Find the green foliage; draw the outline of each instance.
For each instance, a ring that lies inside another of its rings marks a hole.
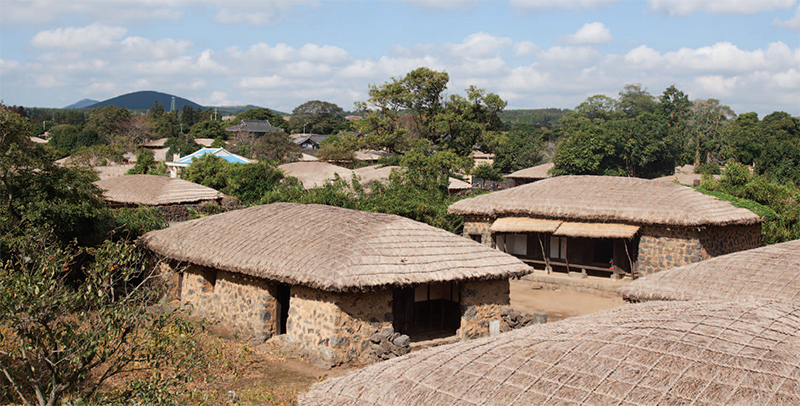
[[[543,137],[547,130],[528,124],[514,124],[507,133],[501,133],[495,140],[488,140],[485,146],[494,151],[495,157],[493,164],[494,168],[503,173],[509,173],[526,168],[534,166],[540,163],[542,159]]]
[[[169,138],[165,143],[165,147],[169,147],[168,153],[171,157],[174,154],[178,154],[181,156],[185,156],[193,153],[203,148],[193,140],[195,139],[191,135],[177,134],[177,135]]]
[[[225,123],[212,120],[207,120],[205,121],[198,122],[191,127],[189,134],[194,138],[206,138],[215,139],[220,138],[227,141],[229,133],[225,130],[229,125]]]
[[[239,198],[243,204],[252,204],[258,202],[266,195],[273,191],[284,178],[283,173],[268,161],[261,161],[256,163],[244,164],[229,163],[223,159],[211,154],[207,154],[202,157],[193,161],[190,165],[181,172],[181,177],[186,180],[219,190],[228,195]]]
[[[142,148],[137,153],[136,158],[136,162],[133,167],[127,173],[128,175],[141,174],[147,174],[154,168],[156,164],[153,152],[148,149]]]
[[[89,117],[86,123],[86,128],[95,131],[103,137],[107,137],[119,131],[120,125],[131,118],[130,112],[126,109],[114,106],[107,106],[94,109],[89,112]]]
[[[192,163],[181,171],[181,178],[202,185],[221,191],[227,186],[227,170],[230,164],[222,158],[216,156],[212,154],[206,154],[201,157],[193,159]]]
[[[48,144],[57,150],[63,156],[70,155],[73,150],[77,147],[79,131],[78,128],[72,125],[65,124],[57,126],[51,129],[49,133],[50,137]]]
[[[146,272],[144,259],[138,247],[128,242],[107,242],[94,249],[63,248],[43,238],[30,237],[15,244],[9,260],[0,269],[0,357],[1,384],[0,398],[31,404],[54,406],[67,396],[81,403],[136,403],[157,397],[161,399],[160,404],[176,404],[181,385],[186,382],[188,372],[202,364],[204,357],[197,350],[193,335],[197,328],[171,311],[148,312],[147,308],[162,295],[159,279]],[[108,380],[135,371],[138,375],[117,391],[103,392],[101,388]],[[88,263],[78,258],[91,257]]]
[[[568,109],[550,108],[544,109],[525,109],[505,110],[498,113],[498,116],[509,128],[515,124],[525,124],[534,125],[538,127],[551,128],[557,125],[560,119],[570,111]]]
[[[720,166],[714,163],[704,163],[695,167],[694,173],[701,174],[717,175],[721,174]]]
[[[162,229],[168,226],[163,213],[160,209],[147,206],[140,206],[137,208],[122,208],[114,210],[113,216],[116,226],[113,232],[113,236],[114,240],[123,240],[134,241],[146,233],[150,231]]]
[[[292,132],[301,132],[317,134],[332,134],[335,128],[345,121],[345,114],[343,109],[335,104],[317,100],[313,100],[302,104],[294,109],[289,121],[290,128]]]
[[[770,244],[800,239],[800,188],[792,185],[782,184],[750,172],[748,168],[738,163],[728,162],[719,182],[707,178],[700,184],[703,189],[726,194],[745,201],[732,200],[732,204],[750,209],[758,214],[767,217],[762,225],[762,239],[765,244]],[[766,211],[754,204],[765,206],[771,211]]]
[[[472,169],[472,175],[479,178],[487,180],[496,181],[502,181],[503,177],[500,172],[491,165],[486,163],[482,163]]]

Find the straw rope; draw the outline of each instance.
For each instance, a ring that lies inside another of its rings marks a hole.
[[[692,300],[715,299],[731,300],[748,299],[777,299],[800,302],[800,239],[787,242],[729,254],[660,272],[639,279],[620,288],[619,293],[626,299],[632,301],[663,300]]]
[[[632,305],[549,324],[532,326],[493,337],[437,347],[376,364],[341,377],[329,379],[313,386],[309,392],[300,396],[300,404],[305,406],[328,405],[534,405],[566,404],[575,405],[655,405],[674,404],[719,405],[800,405],[800,304],[780,301],[760,301],[740,302],[708,301],[704,302],[654,302]]]

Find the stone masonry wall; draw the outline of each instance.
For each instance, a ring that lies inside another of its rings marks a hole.
[[[218,321],[223,325],[256,342],[261,342],[273,336],[276,332],[276,317],[277,303],[275,299],[276,287],[262,279],[199,266],[193,265],[184,271],[181,289],[181,304],[191,305],[192,312],[196,315]]]
[[[698,262],[705,259],[700,240],[699,231],[695,229],[676,227],[669,228],[662,226],[642,226],[639,231],[641,235],[638,252],[638,276],[643,276],[690,263]]]
[[[493,242],[491,235],[490,227],[493,220],[487,217],[482,217],[466,216],[463,229],[463,235],[468,238],[472,235],[481,235],[481,244],[491,247],[493,246]]]
[[[746,225],[719,227],[709,227],[700,231],[700,239],[705,258],[714,257],[740,251],[756,248],[762,246],[762,239],[761,224],[756,224],[752,225]]]
[[[292,286],[287,333],[282,340],[285,350],[310,359],[319,366],[330,367],[352,361],[371,362],[388,358],[388,354],[401,355],[410,350],[408,337],[394,332],[392,325],[392,291],[387,289],[378,291],[359,293],[333,293],[300,286]]]
[[[500,333],[511,329],[503,322],[502,313],[510,305],[510,286],[508,278],[500,280],[478,281],[470,281],[462,282],[461,309],[462,313],[461,324],[457,334],[463,340],[490,336],[490,326],[494,321]]]

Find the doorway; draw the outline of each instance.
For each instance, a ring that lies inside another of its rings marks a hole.
[[[287,325],[291,293],[289,285],[280,283],[277,287],[277,307],[276,312],[277,316],[276,323],[276,330],[277,335],[286,334],[287,332]]]

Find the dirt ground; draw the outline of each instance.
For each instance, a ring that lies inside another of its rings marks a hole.
[[[548,322],[556,321],[569,317],[577,316],[626,305],[620,296],[604,296],[565,290],[545,290],[524,280],[510,280],[510,289],[511,307],[517,310],[529,313],[538,312],[545,312],[548,317]]]

